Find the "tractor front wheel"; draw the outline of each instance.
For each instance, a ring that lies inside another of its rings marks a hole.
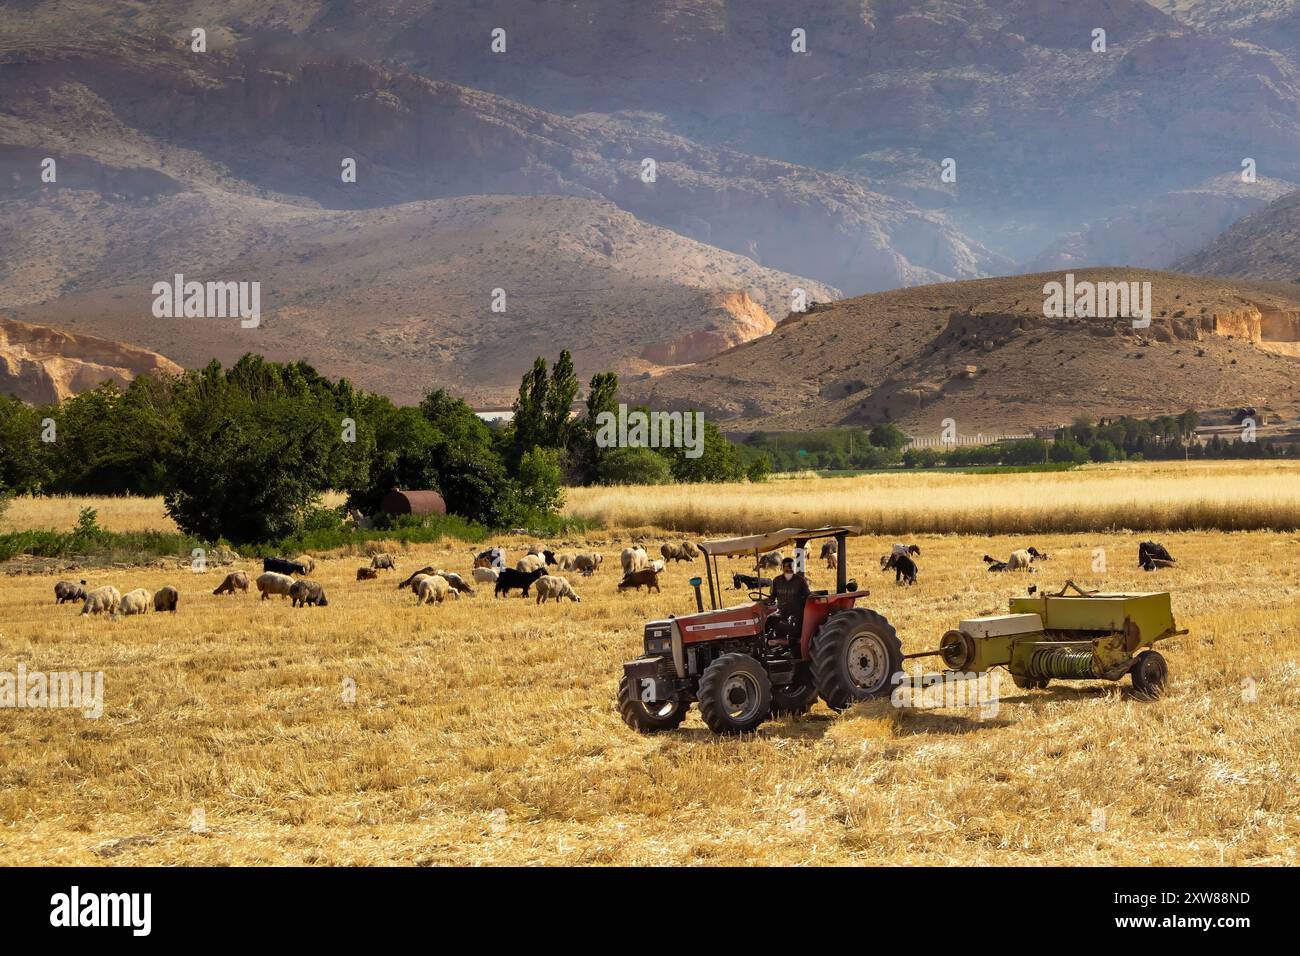
[[[618,695],[619,710],[623,720],[628,726],[641,733],[650,733],[675,729],[685,720],[690,704],[682,700],[648,703],[642,700],[636,688],[625,674],[620,681]]]
[[[853,608],[833,614],[813,638],[811,649],[812,670],[818,692],[827,705],[838,711],[864,700],[888,696],[892,690],[892,677],[903,669],[902,648],[895,630],[884,616],[864,608]]]
[[[1137,656],[1129,672],[1133,688],[1137,695],[1144,699],[1153,700],[1163,695],[1168,681],[1168,670],[1166,662],[1162,655],[1153,650],[1147,650]]]
[[[760,662],[747,654],[727,653],[714,660],[704,671],[699,682],[698,697],[701,715],[710,730],[719,735],[739,734],[752,731],[770,715],[773,695],[769,676]]]

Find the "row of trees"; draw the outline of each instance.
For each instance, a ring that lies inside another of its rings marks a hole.
[[[110,383],[55,404],[33,407],[12,398],[0,399],[0,495],[42,493],[160,495],[182,531],[209,540],[256,543],[281,539],[303,528],[326,491],[346,491],[349,505],[370,515],[392,487],[438,489],[451,512],[488,527],[537,526],[563,506],[565,483],[736,479],[744,476],[734,447],[713,427],[707,428],[704,456],[688,460],[681,449],[604,449],[597,447],[593,423],[596,412],[616,409],[617,376],[603,372],[590,379],[586,416],[570,417],[579,383],[568,351],[549,369],[541,358],[522,379],[513,422],[506,428],[490,428],[462,401],[441,390],[430,391],[417,406],[397,406],[385,397],[356,390],[346,380],[330,381],[305,363],[281,364],[247,354],[227,370],[218,363],[174,377],[142,376],[123,389]]]

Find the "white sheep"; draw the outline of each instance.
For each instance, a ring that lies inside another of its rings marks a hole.
[[[255,583],[261,595],[261,600],[266,600],[273,594],[284,596],[289,595],[294,583],[294,579],[287,575],[276,572],[264,572],[256,578]]]
[[[585,576],[590,576],[598,570],[603,560],[603,555],[598,552],[583,552],[575,555],[570,570],[575,570]]]
[[[422,574],[413,584],[419,596],[419,604],[435,603],[441,603],[449,597],[459,600],[459,592],[452,588],[444,577],[437,575],[427,576]]]
[[[565,596],[575,602],[579,602],[580,598],[572,588],[567,579],[557,576],[545,575],[538,579],[535,585],[537,594],[537,604],[543,603],[548,599],[553,599],[559,604]]]
[[[473,579],[477,582],[483,584],[495,584],[500,573],[494,568],[488,567],[475,567],[472,572]]]
[[[620,557],[623,569],[625,575],[634,571],[646,569],[650,566],[648,556],[643,547],[626,547],[622,551]]]
[[[310,555],[302,554],[292,560],[303,566],[308,574],[312,573],[315,569],[316,564],[314,559]]]
[[[526,573],[545,567],[545,559],[541,555],[530,552],[519,560],[516,566],[516,570]]]
[[[1012,552],[1007,563],[1008,565],[1008,570],[1031,570],[1032,556],[1027,550],[1021,549]]]
[[[116,615],[122,599],[119,590],[112,586],[103,586],[93,589],[88,592],[84,601],[81,615],[105,613]]]
[[[152,599],[151,593],[142,588],[136,588],[122,595],[117,612],[122,616],[128,616],[146,613],[150,606]]]
[[[651,561],[649,567],[657,573],[659,573],[663,571],[665,567],[665,561],[661,559],[656,559]]]

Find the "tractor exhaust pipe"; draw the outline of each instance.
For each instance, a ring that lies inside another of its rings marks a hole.
[[[688,581],[694,590],[697,606],[697,611],[701,613],[704,612],[701,591],[702,579],[697,576],[692,578]]]

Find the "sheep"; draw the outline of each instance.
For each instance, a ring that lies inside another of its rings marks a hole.
[[[305,568],[305,573],[309,574],[315,571],[316,564],[315,559],[309,555],[303,554],[293,559],[294,562],[299,564]]]
[[[424,567],[412,573],[404,580],[397,585],[398,590],[408,587],[415,589],[416,579],[422,576],[430,576],[438,572],[431,566],[424,566]]]
[[[544,574],[544,568],[538,568],[532,571],[525,572],[514,569],[505,569],[500,572],[495,587],[494,593],[496,597],[507,596],[510,590],[517,588],[522,591],[522,596],[526,598],[533,583]]]
[[[535,544],[530,547],[526,554],[533,556],[542,557],[544,565],[551,566],[557,564],[557,558],[553,551],[545,549],[540,545]]]
[[[572,601],[577,602],[581,600],[571,586],[567,579],[558,576],[544,575],[537,580],[537,604],[545,603],[546,600],[553,598],[557,603],[561,603],[564,597],[569,597]]]
[[[249,586],[249,580],[247,574],[242,571],[236,571],[227,574],[222,583],[213,592],[214,595],[229,593],[233,594],[236,589],[247,593]]]
[[[1009,570],[1032,570],[1031,565],[1033,560],[1032,555],[1026,550],[1020,549],[1012,552],[1007,563]]]
[[[475,593],[474,589],[457,573],[440,570],[435,570],[433,574],[444,578],[453,589],[457,592],[467,594],[472,597]]]
[[[569,553],[556,554],[557,564],[559,570],[567,572],[572,571],[576,555]]]
[[[638,546],[625,548],[621,552],[620,558],[624,574],[644,569],[649,565],[648,555],[642,547]]]
[[[896,574],[896,584],[904,583],[910,586],[916,583],[918,569],[916,563],[908,553],[895,553],[890,555],[884,569],[894,569]]]
[[[179,593],[174,587],[168,586],[164,586],[157,591],[153,596],[153,604],[155,612],[175,612],[177,608]]]
[[[651,561],[649,567],[657,573],[661,573],[665,567],[665,562],[661,559],[656,559]]]
[[[85,582],[83,578],[79,585],[65,580],[61,580],[55,584],[54,588],[57,605],[66,602],[84,602],[86,597]]]
[[[575,554],[570,570],[576,570],[584,576],[590,576],[598,570],[603,560],[603,556],[599,552],[581,553]]]
[[[780,551],[773,551],[759,556],[757,564],[759,570],[770,568],[777,569],[781,567],[783,556]]]
[[[1139,549],[1139,565],[1143,570],[1150,571],[1159,568],[1170,568],[1177,562],[1164,546],[1153,541],[1140,542]]]
[[[544,558],[541,555],[530,553],[524,556],[517,562],[515,570],[526,573],[539,569],[545,569],[546,565]]]
[[[128,616],[146,613],[149,607],[151,596],[148,591],[142,588],[136,588],[122,595],[117,613],[121,616]]]
[[[397,567],[397,562],[391,554],[384,553],[373,555],[370,568],[378,570],[382,569],[395,571]]]
[[[694,544],[688,541],[683,541],[679,544],[665,543],[661,545],[660,552],[663,557],[664,561],[682,561],[693,562],[698,555],[698,550]]]
[[[323,588],[319,583],[306,579],[301,579],[294,582],[290,588],[289,595],[294,607],[311,605],[316,606],[327,606],[328,602]]]
[[[83,603],[81,615],[105,613],[116,615],[121,603],[122,598],[118,589],[112,586],[101,586],[88,592]]]
[[[375,569],[363,566],[357,568],[356,575],[356,581],[377,579],[378,573]]]
[[[271,557],[263,560],[263,572],[271,572],[285,575],[300,574],[306,574],[307,570],[305,566],[297,562],[284,559]]]
[[[261,595],[261,600],[266,600],[273,594],[284,596],[289,595],[295,580],[287,575],[275,572],[265,572],[258,576],[255,583]]]
[[[833,570],[837,569],[838,565],[838,543],[833,539],[828,539],[823,544],[821,548],[819,558],[825,562],[827,568]]]
[[[627,573],[617,586],[617,590],[621,592],[629,588],[634,588],[639,591],[643,585],[648,589],[653,588],[656,592],[660,592],[660,587],[658,581],[658,572],[648,567]]]
[[[459,592],[450,586],[448,581],[439,575],[422,576],[415,587],[419,598],[418,603],[422,605],[429,603],[441,603],[449,597],[453,599],[459,599]]]
[[[484,584],[495,584],[498,578],[499,572],[495,569],[491,567],[475,567],[472,572],[472,576],[475,581]]]
[[[733,574],[733,575],[733,588],[737,590],[744,589],[757,590],[771,586],[771,579],[738,573]]]
[[[495,559],[501,553],[499,548],[493,547],[478,553],[475,557],[473,564],[473,568],[491,568],[495,566]]]

